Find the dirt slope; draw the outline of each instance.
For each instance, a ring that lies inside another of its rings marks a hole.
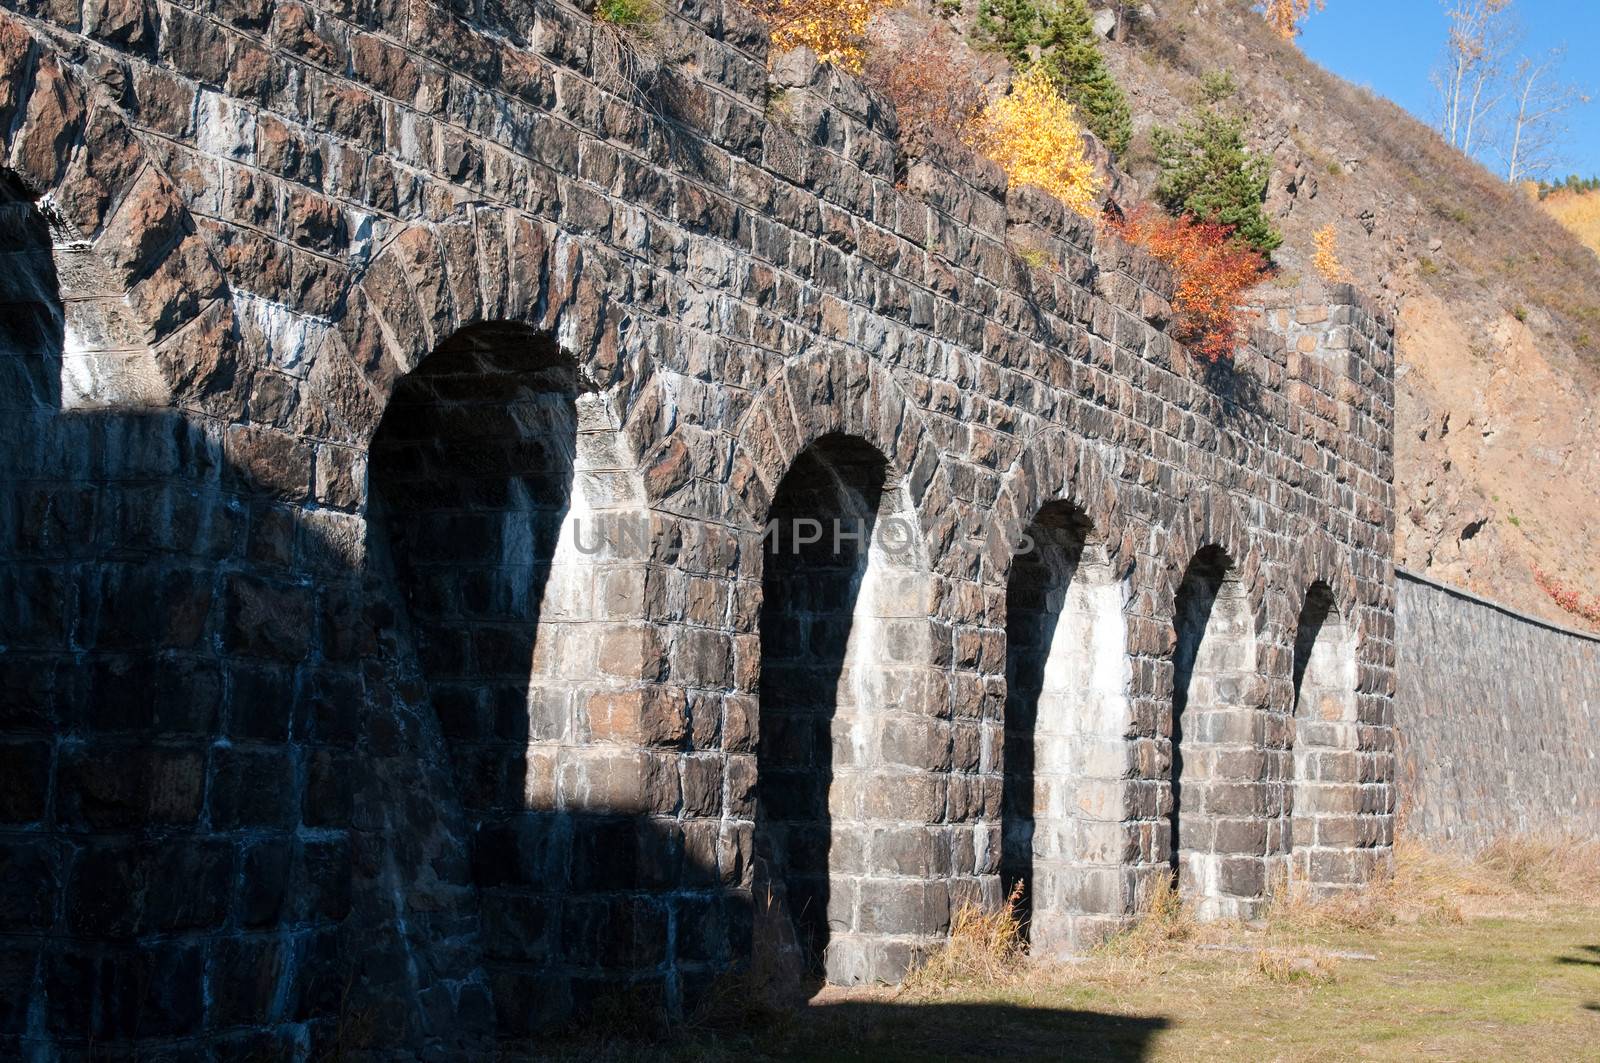
[[[1338,235],[1339,256],[1353,281],[1396,313],[1399,326],[1397,425],[1397,562],[1554,620],[1578,624],[1535,585],[1534,567],[1590,592],[1600,592],[1600,295],[1600,260],[1527,197],[1467,160],[1401,109],[1324,71],[1266,29],[1244,0],[1153,0],[1106,52],[1131,101],[1139,132],[1124,164],[1148,188],[1153,182],[1148,129],[1177,121],[1197,100],[1203,74],[1225,68],[1239,87],[1231,103],[1249,113],[1258,146],[1275,157],[1268,205],[1286,234],[1277,284],[1312,277],[1313,233],[1331,223]]]

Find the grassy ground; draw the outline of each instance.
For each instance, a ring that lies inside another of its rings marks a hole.
[[[630,1060],[1195,1060],[1600,1060],[1600,889],[1600,846],[1575,853],[1558,846],[1503,846],[1471,865],[1403,851],[1394,884],[1335,904],[1281,904],[1258,926],[1196,926],[1176,904],[1161,903],[1143,925],[1073,965],[1036,965],[1017,955],[1002,920],[971,918],[951,949],[900,990],[827,990],[799,1014],[774,1017],[737,1031],[691,1028],[652,1046],[612,1038],[572,1046],[574,1058]]]

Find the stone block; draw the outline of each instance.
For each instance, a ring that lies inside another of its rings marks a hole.
[[[130,749],[123,745],[96,744],[68,746],[60,755],[57,786],[57,816],[65,824],[78,829],[98,830],[193,824],[200,816],[205,786],[205,760],[201,751],[193,749]]]
[[[236,575],[228,577],[223,586],[225,619],[222,635],[223,646],[229,651],[240,655],[294,663],[304,658],[309,650],[313,601],[311,589],[306,586]]]
[[[293,945],[276,935],[222,938],[211,944],[206,962],[206,981],[210,1006],[209,1022],[219,1027],[264,1025],[283,1016],[276,1014],[288,974]]]
[[[209,806],[212,828],[225,831],[243,828],[291,829],[299,820],[299,806],[296,793],[294,764],[287,750],[249,750],[229,747],[216,749],[212,754]]]
[[[149,933],[171,933],[187,930],[215,929],[221,925],[229,902],[229,887],[235,872],[235,855],[231,847],[219,842],[180,838],[157,841],[98,841],[85,847],[73,861],[67,886],[66,909],[68,924],[77,933],[99,937],[120,938]],[[185,890],[167,889],[168,883],[186,882]]]
[[[41,820],[45,815],[53,750],[50,743],[44,741],[0,742],[0,823],[21,824]]]
[[[42,838],[23,835],[12,835],[0,842],[0,854],[5,870],[0,876],[0,929],[10,932],[47,930],[54,926],[57,897],[64,875],[62,866],[65,854],[60,847]]]

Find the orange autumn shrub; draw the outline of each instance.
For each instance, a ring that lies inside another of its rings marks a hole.
[[[1031,184],[1056,197],[1079,214],[1093,215],[1099,193],[1098,179],[1083,142],[1084,130],[1071,103],[1060,94],[1046,69],[1036,65],[1013,81],[1010,93],[990,103],[970,126],[968,144],[1000,165],[1014,185]]]
[[[1267,264],[1264,257],[1235,236],[1230,228],[1184,216],[1174,218],[1142,207],[1114,226],[1123,238],[1142,248],[1172,269],[1177,283],[1173,299],[1174,337],[1211,363],[1231,359],[1241,331],[1254,316],[1240,305],[1244,293],[1258,281]]]
[[[877,13],[893,5],[896,0],[752,0],[750,6],[771,27],[771,55],[802,46],[810,48],[822,62],[835,65],[851,73],[860,73],[866,57],[864,39],[868,24]]]
[[[1278,35],[1286,40],[1293,40],[1300,32],[1300,25],[1310,14],[1314,3],[1317,10],[1324,9],[1325,0],[1263,0],[1261,5],[1263,17]]]

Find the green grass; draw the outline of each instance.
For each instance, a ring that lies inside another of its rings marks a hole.
[[[659,11],[653,0],[599,0],[595,8],[595,16],[598,20],[623,28],[638,28],[654,24],[660,17]]]

